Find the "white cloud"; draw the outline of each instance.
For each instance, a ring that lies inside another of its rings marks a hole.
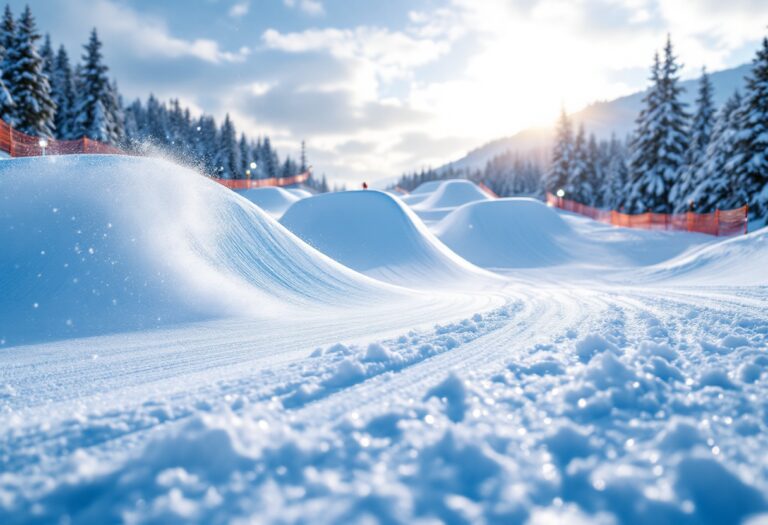
[[[230,17],[237,18],[241,17],[245,15],[249,12],[250,4],[248,0],[238,2],[232,5],[229,10],[228,13]]]
[[[322,16],[325,12],[323,4],[318,0],[282,0],[287,7],[293,8],[297,8],[307,14],[313,16]]]
[[[234,52],[222,50],[218,42],[210,39],[195,39],[189,40],[173,36],[163,20],[138,13],[124,4],[108,0],[73,0],[70,5],[70,13],[76,14],[79,23],[98,27],[101,35],[113,42],[120,42],[121,47],[131,49],[140,57],[150,57],[157,56],[170,58],[193,57],[210,63],[233,62],[241,62],[249,55],[249,49],[245,46]]]

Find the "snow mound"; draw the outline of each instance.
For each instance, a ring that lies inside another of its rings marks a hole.
[[[489,195],[472,182],[465,180],[448,180],[442,182],[428,197],[417,203],[411,202],[409,203],[420,217],[425,220],[439,220],[458,207],[472,202],[483,201],[491,199]]]
[[[345,268],[305,245],[262,211],[234,193],[192,171],[165,161],[142,158],[85,155],[79,156],[15,159],[0,163],[0,341],[6,345],[68,337],[150,328],[171,323],[237,315],[268,317],[281,314],[289,305],[332,304],[355,302],[365,303],[392,290]]]
[[[287,191],[293,195],[294,195],[301,199],[302,198],[307,198],[312,196],[313,194],[307,190],[300,188],[286,188],[286,192]]]
[[[649,275],[655,279],[668,279],[678,282],[696,284],[704,281],[713,284],[741,286],[768,285],[768,273],[757,261],[768,261],[768,226],[746,235],[732,238],[719,242],[711,243],[685,253],[668,261],[649,268]]]
[[[293,205],[281,220],[283,225],[311,245],[332,258],[353,269],[378,279],[397,284],[417,287],[429,283],[435,283],[463,285],[468,280],[496,278],[472,265],[449,250],[431,233],[416,216],[397,199],[384,192],[372,190],[361,190],[325,194],[302,200]]]
[[[275,218],[282,216],[285,212],[294,202],[298,201],[301,197],[279,187],[265,187],[238,191],[238,194],[255,204],[260,208]]]
[[[452,250],[469,261],[479,266],[489,268],[523,268],[545,266],[562,263],[569,260],[570,256],[563,246],[563,239],[574,234],[571,229],[556,212],[539,201],[528,198],[506,198],[471,203],[457,208],[433,227],[433,232]]]
[[[430,181],[422,183],[411,192],[411,195],[418,194],[426,194],[431,193],[438,189],[444,181],[438,180]]]

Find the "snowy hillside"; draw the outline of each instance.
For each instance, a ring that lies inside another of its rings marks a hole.
[[[644,92],[639,92],[615,100],[595,103],[572,115],[575,122],[584,124],[586,128],[600,139],[609,139],[612,132],[622,139],[633,131],[636,118],[640,111]],[[444,168],[482,168],[489,159],[509,151],[525,153],[534,152],[548,155],[554,136],[554,128],[533,128],[521,131],[512,136],[494,140],[470,152],[462,158],[445,165]],[[743,87],[745,77],[751,68],[748,64],[739,67],[711,73],[710,78],[714,87],[714,99],[717,106],[721,106],[734,91]],[[696,96],[697,79],[693,78],[681,83],[681,87],[685,88],[683,99],[691,108]]]
[[[767,229],[729,239],[694,234],[614,228],[525,199],[493,199],[467,181],[429,184],[402,199],[375,190],[296,197],[278,223],[256,204],[195,173],[164,161],[141,158],[76,156],[1,161],[0,178],[0,524],[330,523],[493,523],[537,525],[555,523],[761,524],[768,518],[768,358]],[[417,213],[439,209],[442,218],[424,223]]]

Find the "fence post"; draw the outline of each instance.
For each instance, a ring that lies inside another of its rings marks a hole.
[[[748,232],[748,202],[744,207],[744,234],[746,235]]]

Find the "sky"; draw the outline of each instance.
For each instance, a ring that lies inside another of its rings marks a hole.
[[[303,139],[316,173],[324,173],[334,182],[351,184],[394,177],[406,171],[444,164],[487,142],[532,126],[550,125],[562,107],[574,112],[591,102],[615,98],[645,88],[652,54],[663,46],[667,33],[671,33],[686,78],[696,76],[702,66],[714,71],[750,62],[761,38],[768,34],[768,0],[475,0],[153,0],[16,0],[9,2],[16,14],[29,2],[41,30],[78,57],[92,27],[96,26],[104,43],[104,56],[127,101],[153,93],[162,99],[178,98],[195,112],[211,113],[219,119],[229,112],[239,129],[252,137],[268,134],[281,153],[296,154]]]

